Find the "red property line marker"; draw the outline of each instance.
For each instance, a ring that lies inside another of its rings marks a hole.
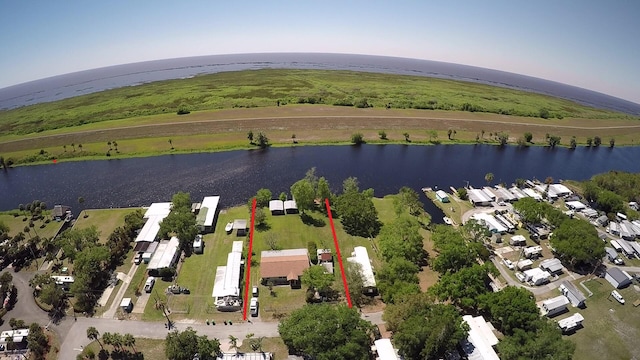
[[[248,301],[250,278],[251,261],[252,253],[252,249],[254,230],[255,219],[256,205],[256,198],[253,198],[252,205],[251,217],[250,232],[250,236],[246,269],[246,274],[245,287],[243,307],[243,320],[247,321],[247,313]]]
[[[349,291],[345,273],[343,263],[337,238],[331,211],[329,200],[325,198],[325,202],[329,219],[332,232],[337,255],[341,272],[343,282],[346,296],[349,308],[352,308],[352,303]]]

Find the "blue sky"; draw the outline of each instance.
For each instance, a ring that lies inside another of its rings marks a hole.
[[[514,0],[508,1],[374,1],[345,0],[341,1],[171,1],[99,1],[1,0],[0,5],[0,88],[15,84],[60,74],[118,64],[159,59],[200,55],[267,52],[329,52],[395,56],[442,61],[490,68],[544,78],[586,88],[640,103],[640,21],[640,1],[545,0],[535,1]]]

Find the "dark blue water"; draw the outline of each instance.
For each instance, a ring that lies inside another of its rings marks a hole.
[[[596,174],[612,170],[640,172],[640,147],[559,149],[504,147],[481,145],[443,145],[433,146],[365,145],[360,147],[346,146],[312,146],[201,154],[173,155],[145,158],[98,161],[74,162],[47,165],[18,167],[0,173],[0,210],[14,209],[37,198],[51,205],[61,203],[77,207],[77,197],[84,196],[87,208],[146,206],[153,202],[169,201],[174,193],[180,191],[190,192],[194,201],[208,195],[221,195],[221,205],[225,207],[244,203],[261,187],[269,188],[273,193],[288,192],[291,185],[302,177],[309,168],[316,167],[318,175],[327,177],[335,192],[339,190],[344,179],[350,176],[358,177],[362,189],[374,187],[376,196],[397,193],[400,187],[408,186],[419,192],[422,187],[461,187],[468,181],[473,186],[485,185],[485,173],[492,172],[496,183],[511,183],[518,178],[544,178],[585,180]],[[441,213],[425,198],[421,197],[436,220],[441,218]]]
[[[547,80],[489,69],[442,62],[392,57],[336,54],[283,53],[220,55],[161,60],[129,64],[90,70],[52,77],[0,89],[0,109],[12,108],[57,100],[115,88],[162,80],[184,78],[218,72],[270,68],[319,69],[346,70],[413,75],[469,81],[535,92],[572,100],[593,107],[613,110],[640,116],[640,105],[635,103],[592,91]]]

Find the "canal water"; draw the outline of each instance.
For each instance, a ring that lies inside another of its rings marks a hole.
[[[316,167],[318,175],[328,179],[334,191],[339,191],[343,180],[352,175],[359,179],[361,189],[374,188],[377,197],[398,192],[400,187],[408,186],[419,192],[422,187],[458,188],[468,183],[473,186],[485,185],[485,173],[494,173],[494,183],[511,183],[518,178],[544,178],[585,180],[596,174],[612,170],[640,172],[640,147],[556,149],[538,147],[522,148],[512,146],[502,147],[483,145],[446,145],[428,146],[406,145],[365,145],[360,146],[306,146],[211,153],[157,156],[157,157],[76,162],[19,167],[0,172],[0,210],[10,210],[36,199],[44,201],[51,207],[55,204],[64,204],[78,208],[77,197],[85,197],[85,208],[146,206],[153,202],[169,201],[174,193],[180,191],[190,192],[194,202],[206,195],[221,195],[221,206],[226,207],[245,203],[259,188],[268,188],[276,195],[283,191],[288,192],[291,185],[303,177],[309,168]],[[427,211],[439,222],[443,214],[425,197],[421,195]]]

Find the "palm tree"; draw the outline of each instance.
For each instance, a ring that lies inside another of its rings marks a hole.
[[[171,150],[174,150],[174,148],[172,144],[172,139],[169,139],[168,141],[171,147]]]
[[[112,142],[110,141],[109,140],[107,144],[109,147],[109,151],[113,150],[112,149]]]
[[[229,335],[230,347],[231,348],[235,350],[237,354],[239,352],[239,348],[238,343],[237,345],[239,339],[236,337],[232,335]]]
[[[491,185],[490,184],[494,179],[494,174],[490,172],[486,174],[484,179],[487,183],[487,185]]]
[[[24,215],[25,209],[25,205],[23,204],[19,204],[19,210],[23,212]]]
[[[64,152],[66,152],[66,149],[67,145],[65,145],[67,144],[63,145]]]
[[[118,149],[118,145],[116,141],[113,141],[112,144],[116,152],[119,153]]]
[[[75,152],[75,143],[71,143],[71,145],[73,148],[73,152]]]
[[[88,328],[87,327],[86,334],[88,339],[98,341],[99,345],[100,345],[101,349],[104,349],[102,342],[100,342],[100,334],[98,330],[94,327],[92,326]]]
[[[409,142],[410,134],[408,132],[404,132],[406,133],[403,133],[403,135],[405,139],[406,142]]]
[[[123,344],[128,347],[131,347],[136,355],[137,353],[137,351],[135,347],[135,338],[132,334],[128,333],[123,336]]]
[[[30,232],[30,228],[29,226],[25,226],[24,228],[24,232],[27,232],[28,233],[30,238],[31,238]]]
[[[114,338],[112,334],[108,332],[106,332],[102,334],[102,340],[105,345],[114,345],[113,340]]]
[[[112,334],[113,340],[112,338],[113,346],[118,348],[121,352],[124,351],[123,346],[123,335],[122,335],[118,333],[114,333]]]
[[[78,144],[79,149],[81,152],[83,147],[82,144]]]

